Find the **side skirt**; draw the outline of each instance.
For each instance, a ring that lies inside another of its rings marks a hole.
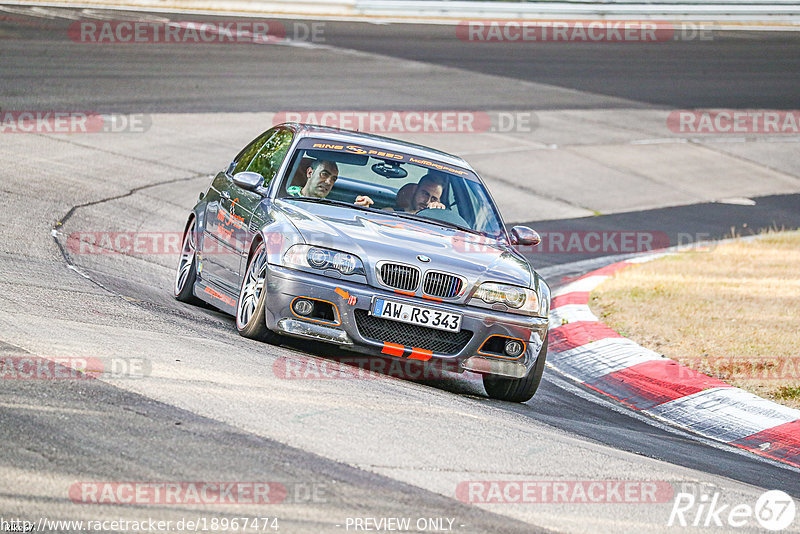
[[[211,285],[202,280],[197,280],[192,291],[196,297],[226,313],[235,316],[238,296],[232,296],[226,291]]]

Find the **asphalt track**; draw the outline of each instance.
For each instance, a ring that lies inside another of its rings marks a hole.
[[[530,91],[509,100],[500,86],[495,94],[485,94],[468,85],[450,86],[446,103],[453,109],[611,109],[636,103],[641,107],[797,109],[800,80],[800,36],[795,32],[713,32],[713,39],[644,43],[618,43],[464,42],[455,37],[455,26],[325,22],[319,44],[467,70],[472,72],[550,85],[582,92]],[[443,104],[429,94],[437,80],[406,77],[402,72],[383,74],[381,92],[368,92],[338,62],[317,64],[300,50],[277,61],[262,47],[201,46],[185,47],[168,44],[140,47],[123,45],[74,47],[64,43],[64,29],[81,15],[60,13],[14,24],[16,7],[8,6],[5,13],[2,105],[8,109],[74,109],[78,105],[92,105],[93,110],[104,112],[186,112],[275,111],[285,108],[289,90],[293,109],[340,109],[339,104],[351,109],[436,109]],[[41,44],[34,49],[38,69],[30,69],[30,56],[17,49],[30,36]],[[289,35],[305,35],[308,21],[280,20]],[[179,20],[221,20],[225,17],[181,15]],[[293,64],[301,60],[301,75],[291,79]],[[152,14],[148,20],[164,20],[164,14]],[[87,102],[87,92],[95,93]]]
[[[95,141],[21,135],[2,143],[2,298],[2,355],[141,355],[153,362],[154,376],[140,381],[4,381],[0,387],[1,474],[7,484],[0,497],[1,516],[77,518],[153,515],[165,518],[243,513],[242,508],[88,506],[71,504],[65,488],[80,480],[278,480],[290,487],[324,485],[328,498],[272,507],[287,532],[335,532],[347,517],[456,517],[462,532],[596,531],[665,530],[670,505],[474,506],[455,499],[455,481],[482,479],[666,480],[675,485],[719,489],[730,502],[749,502],[766,489],[780,489],[800,498],[798,471],[660,426],[550,372],[532,402],[517,405],[485,400],[481,386],[467,381],[279,381],[269,371],[276,358],[308,354],[331,358],[340,354],[293,341],[281,347],[259,347],[236,336],[230,319],[213,311],[179,305],[168,296],[173,258],[87,257],[61,252],[49,232],[57,220],[65,230],[179,228],[194,199],[222,160],[250,137],[217,113],[290,109],[616,109],[703,106],[797,108],[798,57],[796,34],[722,34],[711,43],[663,43],[650,47],[578,44],[571,46],[470,45],[446,39],[444,27],[326,23],[326,44],[415,62],[379,74],[357,69],[358,53],[331,55],[325,48],[267,47],[82,46],[63,42],[63,29],[78,13],[58,10],[32,16],[13,8],[0,25],[2,109],[91,109],[100,111],[177,114],[160,143],[110,137]],[[664,232],[673,245],[681,232],[718,237],[768,226],[798,227],[800,217],[797,194],[753,195],[754,205],[712,202],[634,210],[589,217],[520,219],[543,231],[649,229]],[[607,260],[600,254],[531,254],[553,285]],[[496,93],[463,77],[450,84],[437,83],[434,65],[497,78]],[[514,92],[508,79],[543,85]],[[64,267],[72,264],[92,280]]]

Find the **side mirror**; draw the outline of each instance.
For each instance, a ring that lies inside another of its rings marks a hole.
[[[264,189],[262,186],[264,180],[263,176],[255,172],[240,172],[232,176],[233,183],[239,187],[246,190],[262,194]]]
[[[510,231],[511,237],[511,245],[532,246],[536,246],[541,242],[541,238],[539,234],[531,228],[524,226],[513,226]]]

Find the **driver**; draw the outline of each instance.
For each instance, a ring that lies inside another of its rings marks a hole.
[[[409,203],[404,207],[402,211],[415,214],[424,209],[446,209],[441,200],[445,184],[445,178],[438,173],[428,172],[419,180]]]
[[[306,172],[307,179],[305,184],[302,188],[299,186],[289,186],[286,191],[292,196],[301,196],[315,198],[326,198],[330,192],[338,176],[338,167],[335,162],[327,160],[314,160],[309,166]],[[369,207],[374,203],[372,199],[364,194],[356,197],[354,204],[360,206]]]

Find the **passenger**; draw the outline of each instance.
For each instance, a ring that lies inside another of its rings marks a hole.
[[[326,160],[314,160],[309,166],[306,173],[307,177],[306,183],[302,188],[299,186],[289,186],[286,191],[293,196],[301,196],[313,198],[326,198],[330,192],[338,177],[338,167],[335,162]],[[371,198],[365,195],[359,195],[355,200],[355,205],[367,207],[371,206],[374,202]]]
[[[409,209],[412,201],[417,184],[411,183],[407,183],[398,189],[395,199],[394,211],[405,211]]]

